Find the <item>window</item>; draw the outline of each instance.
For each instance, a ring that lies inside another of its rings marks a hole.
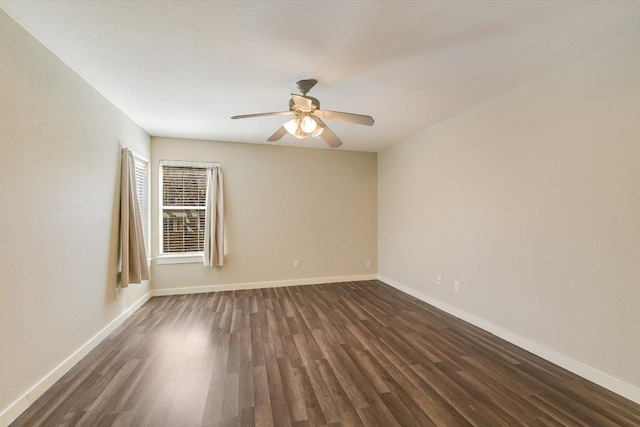
[[[184,254],[195,255],[204,251],[205,213],[207,172],[207,164],[190,165],[168,162],[163,162],[160,166],[161,228],[160,254]]]
[[[148,161],[140,156],[134,153],[135,177],[141,216],[145,246],[148,255],[150,253],[149,238],[149,172]]]

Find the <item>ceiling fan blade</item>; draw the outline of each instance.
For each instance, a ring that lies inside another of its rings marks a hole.
[[[287,131],[284,126],[281,126],[273,135],[268,138],[268,141],[273,142],[280,140],[287,132]]]
[[[341,140],[337,136],[322,120],[318,118],[317,121],[320,127],[324,128],[323,129],[319,136],[332,148],[337,148],[343,144]]]
[[[374,125],[374,120],[371,116],[349,113],[339,112],[327,110],[316,110],[312,112],[314,116],[325,119],[342,121],[355,124],[370,126]]]
[[[306,111],[310,111],[312,108],[312,104],[313,106],[312,100],[303,96],[291,93],[291,97],[295,105],[302,108]]]
[[[275,112],[259,113],[255,114],[239,115],[231,117],[231,119],[240,119],[251,118],[268,116],[283,115],[295,115],[296,113],[292,111],[286,111],[282,112]]]

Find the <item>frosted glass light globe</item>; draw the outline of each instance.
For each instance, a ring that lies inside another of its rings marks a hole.
[[[313,118],[309,116],[305,116],[302,120],[300,126],[303,132],[307,133],[311,133],[315,131],[317,127],[317,123],[316,122]]]

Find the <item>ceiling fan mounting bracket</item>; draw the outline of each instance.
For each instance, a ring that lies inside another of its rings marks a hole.
[[[313,79],[307,79],[303,80],[299,80],[296,84],[298,88],[303,95],[304,96],[314,87],[317,82],[317,80]]]
[[[305,113],[312,112],[315,110],[320,108],[320,102],[316,98],[309,96],[304,97],[310,100],[311,100],[311,106],[307,108],[308,107],[296,105],[292,98],[289,102],[289,106],[290,110],[295,112],[298,113]]]

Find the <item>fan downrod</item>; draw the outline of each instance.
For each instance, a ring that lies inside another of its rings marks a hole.
[[[317,82],[317,80],[313,79],[304,79],[306,80],[301,80],[296,83],[296,84],[298,88],[304,97],[313,87],[314,87]]]

